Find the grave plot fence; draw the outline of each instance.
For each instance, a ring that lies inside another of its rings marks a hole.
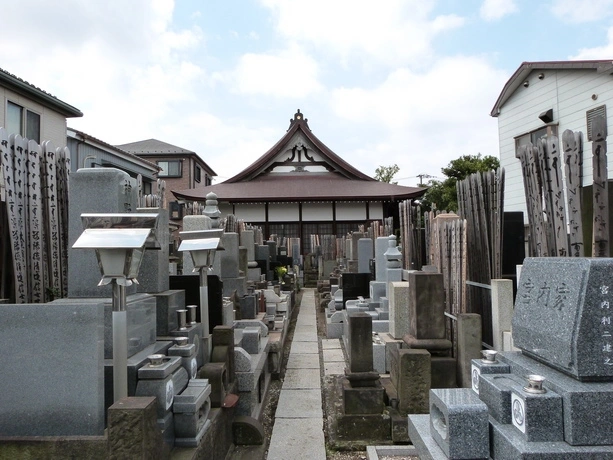
[[[17,135],[10,135],[4,128],[0,128],[0,240],[0,297],[16,303],[36,303],[45,302],[67,295],[68,197],[68,183],[70,154],[67,148],[57,148],[47,141],[40,144]]]
[[[465,259],[467,268],[463,301],[463,313],[480,313],[482,320],[483,341],[492,344],[492,328],[491,293],[482,287],[491,285],[491,279],[498,279],[502,277],[502,244],[504,211],[503,204],[503,198],[505,176],[503,168],[493,171],[476,173],[457,183],[458,202],[459,214],[467,222],[466,249]]]
[[[491,343],[491,297],[487,290],[477,288],[476,285],[489,285],[492,278],[500,278],[502,270],[502,238],[504,170],[500,170],[474,174],[457,184],[459,215],[443,211],[429,212],[422,212],[421,208],[409,199],[399,204],[401,242],[404,267],[411,269],[421,269],[423,265],[434,265],[443,276],[445,295],[445,309],[448,315],[455,316],[464,313],[478,313],[482,316],[484,341]],[[451,320],[448,324],[449,340],[454,340],[454,328]]]

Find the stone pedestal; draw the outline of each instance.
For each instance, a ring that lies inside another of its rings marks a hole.
[[[114,403],[108,410],[108,443],[109,449],[108,458],[167,458],[170,454],[170,446],[164,443],[159,433],[156,422],[157,402],[155,397],[132,397],[124,398]]]

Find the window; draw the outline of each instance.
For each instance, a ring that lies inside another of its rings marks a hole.
[[[7,110],[6,127],[10,135],[11,134],[18,134],[40,143],[40,134],[41,124],[40,115],[9,101],[7,103]]]
[[[196,182],[201,182],[201,168],[197,165],[195,165],[195,169],[194,176]]]
[[[539,139],[544,138],[548,136],[557,136],[557,125],[549,125],[538,129],[515,138],[515,144],[516,150],[521,146],[526,144],[531,143],[536,146]]]
[[[182,163],[179,159],[174,161],[158,161],[157,164],[162,170],[158,173],[158,177],[182,177]]]
[[[600,116],[604,118],[606,124],[606,107],[607,106],[603,105],[587,111],[586,114],[586,121],[588,137],[588,141],[592,141],[592,122],[594,118]]]

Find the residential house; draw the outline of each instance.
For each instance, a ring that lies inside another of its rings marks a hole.
[[[605,115],[608,127],[611,123],[613,99],[613,60],[523,62],[504,86],[491,112],[491,116],[497,117],[499,130],[500,162],[506,173],[504,204],[505,211],[522,211],[527,223],[527,207],[520,161],[516,157],[516,151],[519,146],[528,142],[535,144],[538,139],[544,136],[560,136],[567,129],[583,132],[583,158],[582,171],[584,187],[592,185],[592,155],[591,120],[597,115]],[[613,177],[613,155],[608,155],[608,178]]]
[[[76,171],[81,168],[100,167],[111,167],[119,169],[127,173],[135,179],[139,174],[142,179],[143,195],[155,193],[158,174],[160,167],[152,162],[114,146],[83,132],[72,128],[67,128],[67,145],[71,152],[71,171]]]
[[[41,89],[11,74],[4,70],[0,69],[0,97],[4,108],[0,112],[0,126],[4,127],[9,134],[17,134],[39,143],[43,141],[51,141],[55,147],[66,147],[67,118],[82,117],[83,112]]]
[[[181,204],[171,195],[170,190],[184,189],[201,190],[211,185],[212,179],[216,174],[200,156],[195,152],[154,139],[150,139],[116,146],[117,148],[135,155],[143,159],[156,164],[160,169],[158,177],[165,180],[167,190],[164,207],[169,210],[171,220],[180,221],[183,216],[183,209]]]

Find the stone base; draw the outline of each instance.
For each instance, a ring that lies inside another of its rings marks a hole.
[[[431,388],[457,388],[457,379],[456,370],[457,364],[455,358],[447,357],[439,357],[431,356]]]
[[[343,323],[337,323],[327,322],[326,326],[326,336],[328,339],[332,339],[339,338],[342,336],[343,332]]]
[[[201,323],[196,323],[196,324],[188,327],[184,330],[180,330],[176,329],[174,331],[170,331],[170,337],[188,337],[188,343],[196,345],[196,355],[197,363],[199,368],[205,364],[208,360],[208,354],[205,360],[205,350],[203,349],[202,336],[203,338],[202,325]]]
[[[567,443],[562,441],[552,442],[527,442],[522,435],[523,434],[512,425],[502,425],[490,418],[490,436],[491,442],[490,451],[493,458],[517,458],[535,460],[544,458],[556,460],[571,459],[594,460],[613,459],[613,446],[572,446]]]
[[[367,445],[383,444],[391,442],[391,416],[385,411],[380,414],[344,414],[342,401],[344,376],[338,375],[329,375],[324,377],[322,384],[324,410],[328,431],[327,445],[334,450],[354,450],[360,448],[365,449]]]
[[[204,436],[211,426],[210,420],[206,420],[202,427],[199,431],[196,437],[190,438],[183,438],[175,437],[175,445],[181,447],[197,447]]]
[[[412,443],[416,448],[419,454],[419,458],[428,459],[444,460],[448,458],[436,442],[430,435],[430,415],[422,415],[412,414],[408,416],[408,434]]]
[[[404,443],[409,443],[410,439],[408,433],[408,416],[402,416],[397,410],[390,407],[388,410],[390,414],[391,418],[391,432],[392,440],[395,444]]]
[[[375,387],[352,387],[348,380],[343,380],[343,397],[344,411],[346,415],[369,414],[381,414],[385,407],[385,391],[380,381],[376,381]]]
[[[373,439],[380,440],[391,440],[391,417],[387,414],[355,415],[346,414],[340,416],[337,422],[337,435],[347,441],[356,440],[369,440]]]

